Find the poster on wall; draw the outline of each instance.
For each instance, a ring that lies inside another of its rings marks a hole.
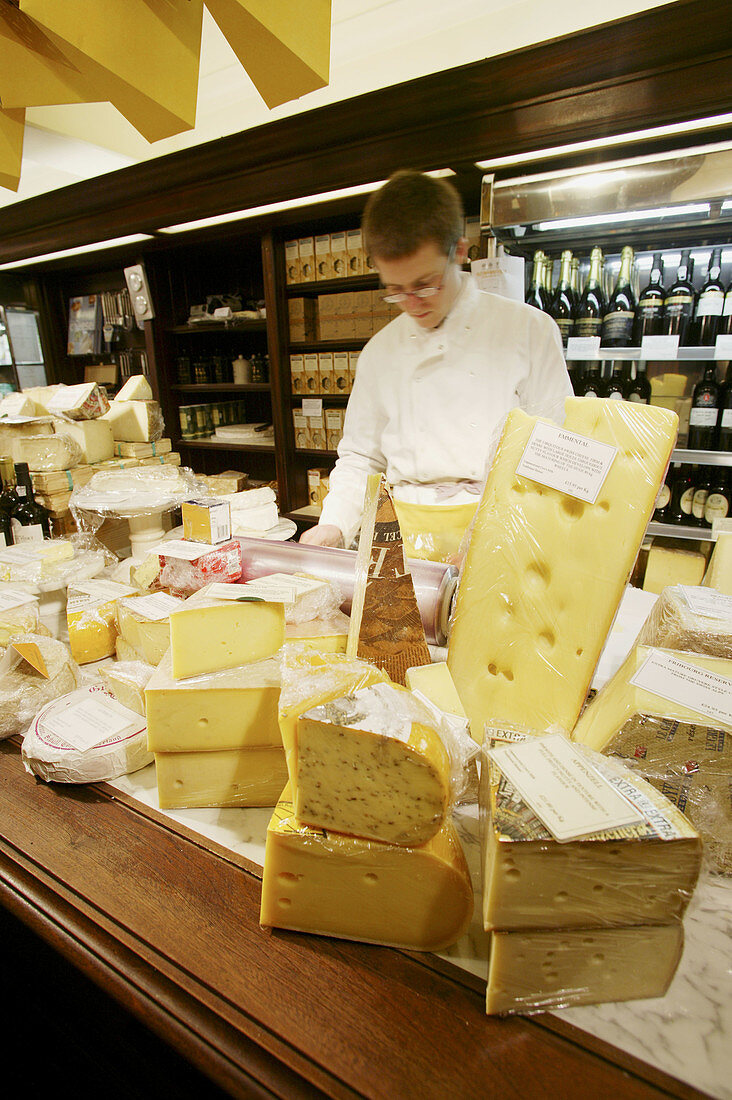
[[[101,351],[102,343],[102,321],[101,300],[98,295],[71,297],[69,304],[69,319],[67,355],[80,355],[97,354]]]

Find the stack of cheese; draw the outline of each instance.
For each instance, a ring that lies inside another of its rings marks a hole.
[[[430,713],[404,688],[389,681],[385,673],[368,662],[338,654],[319,654],[300,646],[285,646],[280,723],[290,777],[268,827],[262,890],[261,924],[419,950],[440,950],[452,944],[466,929],[472,914],[472,887],[459,840],[447,815],[449,802],[449,760]]]
[[[199,591],[170,614],[170,648],[149,681],[145,691],[149,749],[155,754],[159,800],[162,808],[206,806],[274,806],[287,778],[277,712],[280,684],[280,664],[276,655],[284,640],[284,611],[282,603],[256,599],[216,598]],[[233,591],[234,598],[243,592],[240,585],[228,585]]]
[[[285,611],[285,636],[287,641],[296,641],[323,652],[345,652],[350,620],[340,609],[341,597],[333,585],[324,580],[304,574],[273,573],[245,583],[242,587],[242,595],[282,601]]]
[[[696,884],[702,858],[699,836],[679,810],[643,779],[614,762],[589,753],[585,768],[593,767],[644,816],[638,824],[558,843],[493,760],[484,755],[481,778],[481,809],[483,821],[483,923],[490,936],[487,1013],[526,1013],[573,1005],[663,996],[680,960],[683,944],[682,916]]]

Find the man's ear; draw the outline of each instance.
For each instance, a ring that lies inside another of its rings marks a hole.
[[[455,262],[462,267],[467,262],[468,250],[468,241],[466,237],[460,237],[455,248]]]

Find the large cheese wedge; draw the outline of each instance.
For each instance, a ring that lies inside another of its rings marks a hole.
[[[481,773],[481,816],[485,823],[483,831],[483,921],[485,929],[564,928],[615,925],[667,924],[680,920],[694,890],[701,865],[701,842],[698,834],[678,809],[639,775],[611,760],[592,754],[588,762],[644,815],[643,823],[559,844],[496,765],[484,757]]]
[[[472,915],[473,895],[468,868],[453,824],[447,820],[435,837],[420,847],[406,848],[308,828],[294,817],[288,786],[276,808],[267,831],[260,924],[416,950],[440,951],[451,945],[466,931]]]
[[[112,459],[114,452],[114,444],[111,427],[109,423],[100,419],[75,421],[54,419],[55,434],[68,436],[78,444],[81,452],[80,462],[87,464],[98,463]]]
[[[0,417],[4,418],[11,417],[35,417],[37,413],[36,405],[31,396],[26,393],[15,392],[7,394],[0,399]]]
[[[686,585],[695,586],[700,584],[704,576],[707,564],[705,554],[695,550],[684,550],[653,545],[650,549],[643,581],[643,590],[653,593],[660,594],[665,587],[672,585]]]
[[[683,925],[674,925],[583,929],[579,930],[535,930],[491,932],[486,1004],[487,1014],[531,1013],[577,1005],[660,997],[667,991],[681,957],[683,946]]]
[[[74,690],[81,683],[81,673],[67,646],[54,638],[29,633],[14,637],[3,659],[3,668],[0,674],[0,739],[25,731],[34,716],[49,702]]]
[[[117,635],[116,614],[117,603],[122,597],[134,594],[134,588],[111,581],[90,580],[85,582],[69,584],[67,592],[67,623],[70,647],[75,660],[81,665],[114,655]]]
[[[82,460],[82,450],[78,443],[68,435],[47,435],[22,437],[17,441],[14,452],[16,462],[27,463],[30,471],[37,472],[63,471],[78,465]]]
[[[273,658],[232,669],[185,680],[177,680],[172,675],[170,655],[166,654],[147,685],[146,702],[149,748],[155,752],[178,752],[282,745],[278,718],[278,703],[281,677],[278,658]]]
[[[193,597],[170,616],[170,632],[173,675],[177,678],[196,676],[231,668],[270,657],[280,649],[284,641],[284,609],[281,603],[255,599],[234,600]]]
[[[104,414],[104,419],[110,423],[115,440],[129,442],[149,442],[162,436],[164,431],[164,423],[159,403],[154,401],[128,400],[115,400],[110,403],[109,411]]]
[[[567,398],[565,431],[618,449],[593,505],[516,472],[537,420],[516,408],[509,414],[477,514],[458,591],[453,627],[448,644],[448,664],[476,738],[481,739],[485,722],[508,722],[542,730],[554,724],[571,731],[585,699],[591,679],[646,529],[676,436],[677,417],[668,411],[628,402]]]
[[[385,670],[393,681],[404,684],[406,670],[411,666],[429,664],[431,660],[417,603],[412,578],[406,563],[400,529],[394,505],[382,475],[371,475],[368,479],[355,573],[355,582],[347,647],[348,655],[366,658]]]
[[[174,607],[183,607],[183,601],[163,593],[157,593],[150,596],[131,596],[118,604],[116,614],[118,631],[124,640],[147,662],[152,665],[158,665],[170,646],[170,612]]]
[[[306,710],[297,720],[296,733],[297,768],[293,791],[294,814],[300,821],[321,828],[406,846],[421,845],[437,832],[445,819],[449,800],[450,765],[448,755],[427,709],[405,687],[389,684],[376,684]]]
[[[49,437],[54,434],[52,421],[50,417],[30,420],[21,420],[15,423],[8,421],[0,420],[0,454],[12,457],[14,462],[28,461],[21,457],[18,448],[20,441],[29,437],[45,436]]]
[[[229,807],[275,807],[288,779],[283,747],[268,746],[204,752],[155,753],[158,794],[161,808]]]
[[[282,657],[282,678],[279,702],[279,723],[283,745],[286,752],[290,781],[295,783],[297,779],[296,727],[299,716],[314,707],[376,683],[389,683],[388,675],[373,664],[341,654],[315,651],[307,645],[293,643],[285,646]]]
[[[690,587],[679,585],[665,587],[654,604],[637,637],[636,644],[689,652],[706,653],[713,656],[732,659],[732,600],[702,586]]]
[[[153,393],[147,378],[141,374],[130,376],[121,387],[114,400],[118,401],[127,400],[125,401],[137,400],[148,401],[153,399]]]
[[[52,415],[57,416],[61,414],[73,420],[83,420],[96,418],[107,412],[110,406],[105,392],[94,381],[70,386],[64,385],[60,386],[50,398],[47,405],[48,410]]]

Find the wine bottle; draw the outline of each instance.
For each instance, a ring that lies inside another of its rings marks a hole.
[[[728,473],[725,467],[716,467],[710,481],[709,492],[705,503],[704,518],[707,525],[712,526],[714,520],[723,519],[728,516],[730,509],[730,490]]]
[[[662,334],[662,319],[665,296],[663,286],[664,272],[662,254],[658,251],[654,256],[649,281],[639,296],[636,309],[632,342],[633,346],[640,346],[644,336]]]
[[[694,262],[690,257],[690,250],[683,250],[675,281],[669,289],[664,302],[663,321],[663,332],[667,335],[679,335],[679,344],[684,345],[689,323],[693,315],[695,303],[695,295],[693,285],[693,270]]]
[[[573,257],[571,263],[571,274],[570,278],[572,302],[573,306],[573,314],[576,315],[576,311],[578,307],[580,299],[579,282],[579,271],[580,261],[578,257]]]
[[[700,475],[687,466],[682,472],[679,493],[679,507],[683,517],[681,521],[683,525],[693,525],[693,502]]]
[[[732,334],[732,281],[726,292],[723,309],[723,313],[720,320],[719,335],[725,335]]]
[[[45,538],[50,538],[50,523],[48,510],[36,502],[29,470],[27,463],[15,463],[18,500],[11,513],[11,519],[14,542],[41,541]]]
[[[626,399],[633,402],[650,404],[651,394],[651,386],[647,376],[646,365],[645,361],[638,361],[635,365],[635,374],[629,382],[626,393]]]
[[[602,323],[606,305],[606,301],[601,279],[602,275],[603,257],[602,250],[598,247],[594,247],[591,253],[589,273],[579,303],[575,320],[574,335],[578,337],[593,337],[601,335]]]
[[[665,522],[674,525],[681,525],[686,523],[686,514],[681,506],[681,498],[689,489],[690,476],[689,467],[682,467],[682,463],[674,463],[671,488],[671,497],[665,513]]]
[[[619,400],[623,400],[627,392],[627,382],[625,374],[625,364],[621,361],[613,361],[610,378],[605,382],[603,396],[610,399]]]
[[[552,283],[553,269],[553,258],[545,256],[543,267],[543,281],[545,293],[545,297],[547,304],[546,311],[551,313],[551,305],[553,298],[553,287]]]
[[[584,376],[581,383],[578,395],[585,397],[597,398],[601,397],[604,385],[601,373],[601,365],[599,361],[595,361],[585,365]]]
[[[526,299],[526,303],[546,312],[549,306],[544,285],[544,274],[543,270],[546,257],[542,250],[537,250],[534,254],[532,276],[532,281]]]
[[[697,346],[714,346],[720,327],[725,301],[725,290],[720,278],[721,272],[721,248],[717,247],[712,250],[705,281],[700,289],[696,304],[690,336],[690,342]]]
[[[721,388],[716,380],[716,364],[708,361],[702,378],[694,387],[692,394],[692,405],[690,414],[688,444],[689,449],[711,450],[716,447],[716,429],[721,397]]]
[[[667,518],[672,495],[672,490],[675,471],[674,467],[669,467],[664,482],[660,488],[655,502],[653,518],[654,522],[668,522]]]
[[[571,274],[572,252],[566,249],[561,255],[559,281],[552,300],[551,313],[560,330],[563,346],[567,348],[568,338],[572,335],[574,324],[574,306],[571,285]]]
[[[720,451],[732,451],[732,362],[728,365],[720,400],[720,406],[718,414],[717,429],[718,435],[717,446]]]
[[[0,456],[0,475],[2,479],[2,491],[0,491],[0,538],[1,544],[8,546],[13,544],[11,517],[12,508],[16,501],[14,468],[12,458],[5,456]]]
[[[711,483],[712,471],[710,467],[701,467],[697,479],[693,498],[692,507],[691,525],[700,527],[704,527],[708,526],[704,516],[706,501],[708,497]]]
[[[620,267],[615,287],[608,303],[602,325],[601,344],[607,347],[623,347],[630,346],[632,340],[636,301],[631,283],[634,252],[632,247],[627,246],[622,249]]]

